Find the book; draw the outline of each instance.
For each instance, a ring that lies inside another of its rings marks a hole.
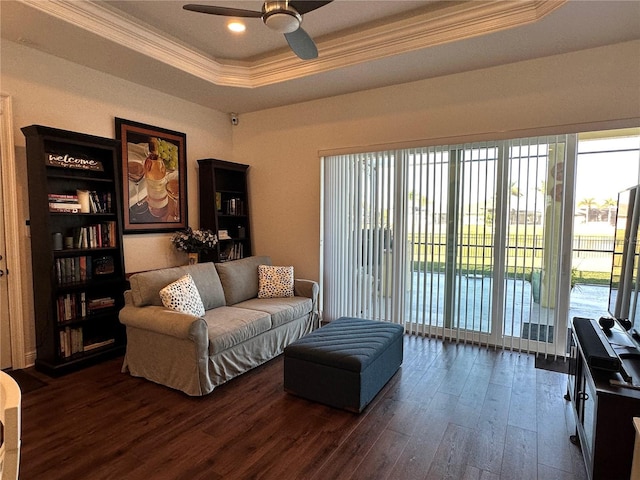
[[[79,280],[83,282],[87,280],[87,258],[86,256],[82,256],[78,258],[79,268]]]
[[[91,211],[94,213],[104,213],[105,211],[104,205],[100,197],[96,191],[89,191],[91,206]]]
[[[81,318],[83,318],[87,316],[87,314],[86,293],[81,291],[80,298],[81,303],[80,308],[80,312]]]
[[[94,342],[95,343],[90,343],[84,346],[83,350],[86,352],[89,351],[109,345],[115,343],[115,339],[112,338],[107,340]]]
[[[54,200],[50,201],[49,202],[49,206],[53,208],[80,208],[81,206],[79,202],[75,201],[62,201],[58,200],[52,201]]]
[[[94,312],[98,310],[114,307],[115,305],[115,299],[111,297],[105,297],[103,298],[89,299],[87,306],[88,312]]]
[[[72,213],[78,213],[80,210],[80,203],[53,202],[49,202],[49,212]]]
[[[74,194],[59,194],[49,193],[48,198],[50,202],[71,203],[79,203],[78,200],[78,196]]]

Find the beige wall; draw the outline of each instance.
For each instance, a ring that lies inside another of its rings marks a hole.
[[[198,194],[197,159],[213,157],[232,160],[231,126],[227,115],[117,78],[10,42],[2,41],[2,93],[12,96],[15,128],[14,137],[19,156],[26,142],[19,128],[27,125],[38,124],[111,138],[115,138],[114,117],[119,117],[185,133],[187,137],[187,168],[189,223],[194,227],[198,227]],[[171,246],[168,234],[125,235],[125,271],[132,272],[178,264],[185,260]]]
[[[447,137],[464,137],[475,135],[489,139],[511,132],[516,136],[526,133],[521,131],[547,127],[625,119],[640,116],[640,41],[545,58],[310,102],[243,115],[240,124],[233,129],[234,156],[236,161],[251,164],[252,223],[255,254],[270,254],[276,264],[293,264],[298,277],[319,279],[320,213],[320,150],[356,147],[363,151],[376,145],[423,140],[427,143],[447,143]]]
[[[14,117],[16,156],[21,225],[28,218],[27,179],[25,166],[25,140],[19,128],[33,124],[38,124],[111,138],[115,137],[114,116],[186,133],[187,139],[189,224],[198,227],[198,188],[196,159],[214,157],[232,160],[231,126],[227,115],[72,63],[13,43],[1,40],[1,92],[12,97]],[[125,266],[127,273],[186,263],[186,256],[175,251],[169,240],[170,234],[125,235],[124,244]],[[24,325],[27,363],[32,363],[35,355],[35,330],[33,321],[30,258],[30,241],[25,230],[22,234],[24,248],[21,261],[24,266],[25,280],[24,304],[28,318]]]

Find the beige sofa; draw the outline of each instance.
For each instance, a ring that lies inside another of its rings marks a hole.
[[[135,274],[130,277],[131,289],[125,292],[125,305],[118,318],[126,326],[127,346],[122,371],[177,389],[194,396],[208,394],[217,386],[279,355],[287,345],[317,328],[317,282],[295,279],[295,297],[258,299],[258,265],[271,265],[270,257],[249,257],[244,259],[217,264],[207,263],[169,268]],[[180,278],[187,273],[191,275],[204,304],[205,316],[199,317],[164,308],[159,292],[164,287]]]

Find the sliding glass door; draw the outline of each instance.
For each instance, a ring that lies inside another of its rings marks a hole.
[[[324,158],[323,217],[323,292],[324,316],[327,321],[347,314],[402,323],[409,332],[518,349],[561,353],[565,336],[555,333],[567,326],[556,294],[570,284],[562,281],[570,266],[562,264],[562,236],[568,226],[562,222],[562,213],[570,199],[571,186],[565,180],[567,142],[564,137],[546,137],[534,139],[421,148]]]
[[[411,274],[412,281],[407,290],[405,322],[411,332],[477,341],[486,343],[492,330],[492,299],[491,294],[494,260],[494,218],[492,213],[496,188],[498,163],[496,145],[484,144],[474,146],[440,147],[409,151],[407,177],[409,188],[408,202],[411,219],[408,226],[409,252],[406,267]]]

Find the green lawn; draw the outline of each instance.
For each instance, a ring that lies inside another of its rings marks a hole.
[[[458,272],[464,275],[472,274],[490,276],[492,272],[494,243],[492,234],[489,230],[480,226],[468,225],[459,237],[462,245],[458,250]],[[509,236],[507,245],[506,272],[508,278],[519,278],[530,282],[532,270],[542,269],[543,255],[543,243],[542,228],[538,227],[535,235],[522,234]],[[408,240],[412,245],[414,271],[444,272],[446,256],[446,234],[430,235],[426,234],[410,236]],[[583,284],[608,285],[610,281],[610,272],[574,269],[572,273],[572,284]]]

